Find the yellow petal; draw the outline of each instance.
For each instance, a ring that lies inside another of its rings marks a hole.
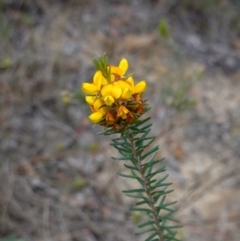
[[[115,97],[113,98],[117,99],[121,96],[122,92],[122,89],[118,86],[111,84],[107,84],[109,85],[106,85],[102,88],[101,93],[103,97],[110,96]]]
[[[94,85],[95,84],[97,86],[98,90],[100,90],[102,82],[102,75],[101,71],[98,70],[98,72],[97,70],[93,78]]]
[[[145,91],[146,87],[146,81],[140,81],[139,83],[135,85],[134,90],[134,92],[133,90],[134,94],[139,93],[141,93]]]
[[[111,95],[112,90],[113,86],[112,84],[107,84],[109,85],[106,85],[102,88],[101,93],[103,97],[105,97],[109,95]]]
[[[121,117],[122,119],[126,119],[127,118],[127,114],[129,111],[126,107],[122,106],[121,105],[118,109],[117,117]]]
[[[111,96],[106,96],[104,99],[105,104],[108,106],[112,106],[112,105],[114,102],[114,98]]]
[[[90,121],[94,123],[96,123],[100,122],[104,115],[102,112],[94,112],[96,113],[92,113],[89,117]]]
[[[117,99],[121,96],[122,92],[122,89],[118,86],[114,85],[112,89],[111,94],[115,99]]]
[[[108,82],[104,76],[102,76],[102,85],[104,85],[108,84]]]
[[[125,71],[120,68],[116,66],[111,66],[109,67],[111,72],[111,73],[117,75],[121,76],[124,75],[125,72],[123,72]]]
[[[96,99],[96,96],[86,96],[85,98],[86,102],[90,105],[93,105]]]
[[[95,110],[95,111],[99,111],[104,104],[104,103],[101,99],[97,99],[94,103],[93,105]]]
[[[121,98],[124,99],[130,99],[132,95],[132,88],[128,82],[121,80],[117,81],[113,84],[116,86],[119,86],[121,88],[122,92]]]
[[[88,83],[83,83],[82,86],[82,91],[87,94],[96,94],[98,91],[98,89],[96,85]]]
[[[128,69],[128,61],[124,58],[120,61],[119,66],[119,67],[122,71],[123,69],[123,76],[125,74]]]
[[[128,87],[132,87],[131,86],[128,82],[121,80],[119,80],[115,82],[114,85],[117,85],[123,89]]]
[[[123,90],[121,98],[126,100],[131,98],[132,96],[132,92],[128,86],[127,88],[126,88]]]
[[[110,79],[111,77],[111,79],[112,84],[115,80],[116,76],[115,74],[111,74]]]
[[[134,87],[134,81],[132,76],[128,77],[126,80],[126,82],[129,83],[132,88]]]

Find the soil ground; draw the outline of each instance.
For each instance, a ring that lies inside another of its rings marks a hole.
[[[0,162],[0,241],[65,241],[69,240],[90,241],[126,241],[130,240],[143,241],[144,237],[135,236],[139,215],[128,210],[135,203],[120,191],[136,184],[125,180],[117,175],[117,171],[124,170],[122,164],[111,160],[111,156],[117,156],[116,151],[109,146],[109,138],[97,135],[101,128],[90,123],[88,119],[89,110],[84,101],[73,100],[71,105],[64,105],[61,100],[61,91],[66,90],[76,93],[83,82],[91,80],[94,70],[92,59],[106,52],[111,64],[116,65],[122,57],[128,58],[130,65],[129,73],[134,73],[136,80],[146,79],[148,87],[145,97],[149,100],[153,125],[152,134],[157,136],[155,143],[160,146],[159,157],[165,157],[165,163],[175,190],[170,198],[179,201],[176,216],[184,226],[179,232],[178,237],[186,241],[239,241],[240,231],[240,93],[240,73],[239,6],[238,1],[182,1],[99,1],[95,0],[85,1],[52,1],[38,0],[4,1],[0,2]],[[209,2],[218,2],[213,7]],[[162,23],[159,34],[159,21]],[[204,2],[208,5],[199,4]]]

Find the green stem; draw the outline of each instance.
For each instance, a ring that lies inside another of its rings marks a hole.
[[[143,187],[148,198],[149,204],[148,204],[152,211],[154,219],[154,222],[156,226],[157,230],[157,234],[159,237],[159,241],[164,241],[162,238],[162,230],[160,230],[159,225],[158,213],[154,204],[153,198],[149,190],[150,190],[148,182],[146,177],[143,173],[143,169],[141,164],[141,160],[139,156],[137,155],[136,150],[136,146],[134,141],[132,137],[131,138],[131,134],[129,135],[130,130],[129,129],[125,132],[128,140],[130,141],[131,145],[132,152],[135,159],[136,161],[137,159],[137,164],[139,171],[140,174],[144,182],[144,183]]]

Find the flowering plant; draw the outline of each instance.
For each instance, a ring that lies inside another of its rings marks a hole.
[[[86,101],[89,105],[90,108],[93,113],[88,118],[94,123],[98,123],[103,126],[107,127],[111,127],[116,130],[121,130],[128,124],[139,118],[140,115],[144,113],[145,107],[142,98],[142,94],[146,88],[146,81],[141,81],[135,85],[132,75],[124,76],[128,68],[128,62],[125,58],[120,61],[119,66],[109,66],[105,55],[98,60],[93,60],[97,70],[93,78],[93,83],[82,83],[82,91],[87,94]]]
[[[175,225],[169,225],[169,222],[175,221],[172,216],[176,209],[170,207],[177,202],[166,201],[166,195],[174,190],[167,190],[171,183],[167,182],[168,173],[160,177],[158,176],[166,171],[166,166],[159,166],[159,163],[164,159],[154,160],[159,146],[149,148],[156,138],[152,136],[148,136],[151,130],[151,124],[146,123],[151,119],[147,118],[142,120],[140,118],[148,109],[146,101],[142,99],[142,95],[147,86],[146,81],[143,80],[135,84],[133,75],[125,75],[128,68],[128,62],[125,58],[120,61],[119,66],[108,65],[108,58],[104,55],[98,59],[92,60],[97,70],[94,75],[92,83],[82,83],[82,91],[86,94],[85,98],[92,112],[89,117],[90,121],[105,127],[104,131],[100,134],[108,135],[119,133],[121,137],[112,139],[111,145],[115,147],[121,155],[120,157],[112,157],[112,160],[125,161],[125,167],[129,170],[128,174],[118,173],[123,177],[137,180],[141,187],[137,189],[131,189],[122,191],[128,196],[137,199],[136,206],[130,210],[141,212],[148,219],[138,226],[141,230],[138,234],[149,233],[148,238],[144,241],[179,241],[176,237],[176,229],[181,226]]]

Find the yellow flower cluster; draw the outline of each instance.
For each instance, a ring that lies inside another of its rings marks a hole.
[[[128,69],[128,61],[124,58],[120,61],[119,66],[106,65],[106,69],[98,69],[94,75],[92,83],[88,83],[84,82],[82,85],[82,90],[86,95],[86,102],[88,103],[92,113],[88,118],[94,123],[98,123],[101,125],[108,127],[112,127],[117,130],[123,129],[127,124],[132,122],[137,119],[140,115],[144,113],[144,103],[141,96],[146,88],[146,81],[141,81],[135,85],[133,77],[130,75],[125,77],[125,74]]]

